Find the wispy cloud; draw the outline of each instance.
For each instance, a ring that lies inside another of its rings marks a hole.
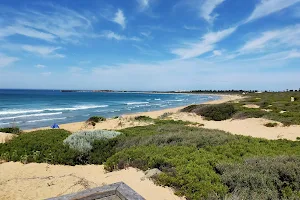
[[[236,26],[232,28],[227,29],[217,32],[211,32],[204,35],[201,39],[202,40],[192,43],[185,43],[184,46],[185,47],[173,49],[171,51],[172,53],[177,55],[182,59],[187,59],[197,57],[203,54],[214,50],[215,47],[218,42],[224,39],[233,33],[236,29]]]
[[[125,40],[137,41],[141,41],[141,39],[137,37],[129,37],[122,35],[116,33],[111,31],[105,31],[101,34],[94,35],[94,37],[103,38],[118,40],[118,41]]]
[[[50,42],[70,42],[77,43],[80,39],[84,37],[88,37],[92,30],[92,20],[85,16],[73,10],[59,6],[50,4],[44,5],[50,12],[41,12],[37,10],[31,9],[30,10],[26,9],[19,11],[11,9],[1,9],[2,13],[11,14],[12,18],[8,20],[6,24],[2,25],[0,33],[0,37],[6,37],[17,34],[33,38],[44,40]]]
[[[217,7],[225,1],[226,0],[204,0],[200,8],[200,16],[207,21],[207,22],[212,23],[218,15],[219,14],[214,14],[213,12],[216,8]]]
[[[295,4],[300,2],[300,0],[260,0],[260,2],[256,7],[252,13],[249,17],[245,22],[245,23],[267,16],[271,14],[279,11],[289,7]]]
[[[4,54],[0,53],[0,67],[5,67],[10,65],[19,60],[19,59],[15,57],[11,57]]]
[[[299,42],[300,34],[300,25],[294,25],[296,26],[291,26],[281,29],[280,29],[269,31],[264,32],[259,34],[259,36],[252,39],[245,43],[241,49],[238,51],[243,54],[246,53],[255,53],[267,51],[271,51],[285,49],[289,48],[300,47],[300,40]]]
[[[46,66],[41,64],[38,64],[34,66],[37,68],[41,68],[39,69],[46,68]]]
[[[139,10],[142,11],[147,10],[145,9],[149,8],[149,1],[151,0],[137,0]]]
[[[126,19],[122,10],[120,9],[119,8],[115,14],[114,18],[111,20],[118,24],[124,29],[126,28]]]
[[[199,30],[204,29],[199,27],[194,26],[190,26],[184,25],[183,28],[187,30]]]
[[[56,51],[60,49],[61,49],[61,47],[43,46],[24,45],[21,45],[21,49],[28,52],[42,56],[48,57],[52,57],[63,58],[65,57],[65,55],[57,53]]]
[[[158,56],[162,54],[158,51],[154,50],[149,46],[145,45],[144,46],[138,45],[134,45],[136,44],[132,45],[134,47],[139,50],[140,53],[145,55],[152,56]]]
[[[27,28],[21,25],[12,25],[14,26],[9,26],[1,28],[0,29],[0,39],[2,36],[2,38],[14,35],[21,35],[29,37],[38,39],[43,40],[50,42],[52,42],[55,40],[55,36],[51,34],[42,32],[29,28]]]

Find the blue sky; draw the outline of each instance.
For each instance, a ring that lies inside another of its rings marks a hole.
[[[73,89],[109,89],[132,90],[168,90],[201,89],[266,89],[271,90],[296,89],[300,88],[300,0],[161,0],[87,0],[33,1],[1,0],[0,5],[0,88]]]

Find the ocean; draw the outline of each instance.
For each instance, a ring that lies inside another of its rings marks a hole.
[[[184,94],[168,94],[146,93],[104,93],[82,92],[62,92],[58,90],[10,90],[0,89],[0,127],[18,126],[22,129],[27,129],[50,126],[54,123],[60,124],[83,121],[87,120],[89,117],[97,115],[99,116],[110,117],[139,112],[152,111],[181,106],[213,100],[220,98],[216,96]]]

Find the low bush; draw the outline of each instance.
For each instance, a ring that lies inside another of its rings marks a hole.
[[[21,132],[20,128],[16,127],[9,127],[5,128],[0,128],[0,132],[8,133],[17,134],[21,133],[22,131]]]
[[[122,169],[129,166],[135,167],[144,170],[151,168],[157,168],[164,172],[156,178],[156,183],[166,186],[170,186],[176,190],[176,194],[186,196],[187,199],[224,199],[228,194],[233,195],[233,191],[222,181],[219,170],[217,167],[220,163],[241,163],[244,159],[259,156],[272,157],[280,155],[299,155],[300,147],[299,142],[283,140],[272,141],[261,139],[242,136],[228,135],[225,132],[216,130],[209,131],[204,129],[200,129],[178,124],[178,125],[171,124],[159,125],[155,124],[147,127],[137,127],[121,130],[125,134],[118,137],[126,137],[117,144],[117,153],[106,160],[105,168],[110,171],[117,169]],[[246,176],[251,176],[251,174],[247,174]],[[294,188],[291,189],[295,192]]]
[[[90,117],[87,121],[87,122],[91,122],[98,123],[104,121],[106,121],[106,118],[101,116],[94,116]]]
[[[194,112],[198,115],[204,116],[207,120],[221,121],[223,120],[230,119],[236,111],[235,110],[234,106],[230,104],[217,104],[215,105],[208,105],[201,107],[195,109]]]
[[[265,124],[264,125],[264,126],[269,127],[277,127],[278,125],[278,123],[267,123]]]
[[[228,187],[231,194],[230,197],[234,196],[238,199],[258,199],[262,200],[275,199],[300,199],[300,158],[298,157],[280,156],[282,157],[270,158],[262,158],[248,159],[239,164],[221,164],[216,167],[221,174],[222,182]]]
[[[236,111],[234,106],[231,104],[223,104],[207,105],[203,104],[201,105],[192,105],[185,108],[180,111],[185,112],[192,112],[205,117],[205,119],[209,120],[220,121],[228,119],[230,119]]]
[[[215,146],[224,144],[230,141],[238,139],[239,138],[230,134],[222,131],[206,129],[202,128],[191,127],[187,127],[179,124],[164,124],[160,125],[155,125],[147,126],[147,128],[141,127],[128,128],[120,131],[124,132],[124,139],[120,139],[121,142],[118,143],[117,148],[118,150],[138,146],[154,145],[159,146],[178,145],[191,146],[199,148],[211,145],[211,146]]]
[[[243,109],[239,111],[235,114],[233,115],[233,119],[239,119],[256,118],[260,118],[264,116],[265,114],[265,112],[258,109],[250,109],[244,108],[246,109]]]
[[[138,121],[153,121],[153,119],[148,116],[136,116],[134,119]]]
[[[26,133],[20,135],[14,138],[8,142],[4,144],[0,144],[0,153],[1,159],[9,161],[36,162],[40,163],[41,162],[56,164],[64,164],[71,165],[80,164],[84,163],[80,159],[80,154],[76,151],[71,149],[67,146],[63,144],[63,140],[69,136],[70,132],[64,130],[56,129],[51,130],[43,130]]]
[[[103,130],[95,130],[93,131],[80,131],[68,136],[63,142],[65,144],[66,144],[73,149],[74,149],[82,153],[87,153],[93,149],[93,145],[94,141],[99,140],[116,138],[115,137],[121,134],[120,132]]]

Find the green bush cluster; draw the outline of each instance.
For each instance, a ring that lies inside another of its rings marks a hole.
[[[8,133],[17,134],[21,133],[22,132],[19,127],[8,127],[4,128],[0,128],[0,132]]]
[[[257,118],[261,117],[281,122],[286,126],[293,125],[300,125],[300,101],[297,100],[291,103],[291,97],[295,97],[296,99],[300,99],[300,92],[265,92],[259,94],[253,93],[249,94],[248,93],[249,97],[242,100],[239,105],[236,105],[236,108],[238,111],[235,118],[248,118],[253,117]],[[242,105],[247,104],[253,104],[253,103],[261,107],[258,109],[251,109],[252,111],[246,108],[242,107]],[[265,112],[260,109],[270,109],[272,112]],[[284,113],[280,112],[282,111],[287,111]]]
[[[153,121],[153,119],[148,116],[136,116],[134,119],[138,121]]]
[[[209,120],[220,121],[228,119],[230,119],[236,111],[234,106],[231,104],[217,104],[213,105],[192,105],[185,108],[180,111],[185,112],[193,112],[197,114],[205,117],[205,119]]]
[[[27,133],[22,134],[14,138],[7,143],[0,145],[0,153],[1,159],[11,161],[36,162],[40,163],[43,162],[55,164],[62,164],[73,165],[82,163],[78,160],[80,156],[79,153],[71,149],[67,146],[63,144],[63,140],[70,135],[70,132],[63,130],[52,129],[54,130],[44,130]]]
[[[227,164],[219,164],[216,168],[221,175],[222,182],[228,187],[231,194],[227,196],[234,197],[237,199],[259,199],[263,200],[274,199],[300,199],[300,157],[292,156],[280,156],[273,158],[262,158],[246,159],[243,163]]]
[[[264,126],[269,127],[277,127],[278,125],[278,123],[267,123],[265,124],[264,125]]]
[[[68,145],[69,147],[78,151],[82,153],[87,153],[93,149],[93,145],[94,141],[99,140],[105,140],[114,138],[121,134],[120,132],[103,130],[94,130],[92,131],[79,131],[68,136],[63,142],[63,143]]]
[[[0,144],[0,159],[25,162],[45,162],[55,164],[65,164],[69,165],[82,164],[101,164],[105,161],[105,169],[111,171],[125,168],[130,166],[145,170],[152,168],[159,168],[163,173],[154,179],[157,184],[174,188],[177,194],[193,200],[206,199],[250,199],[257,196],[257,199],[297,199],[300,191],[299,184],[300,166],[299,168],[300,141],[276,140],[270,140],[234,135],[218,130],[210,130],[186,126],[189,122],[166,120],[154,120],[155,124],[141,127],[134,127],[121,130],[122,134],[114,135],[117,137],[103,137],[87,140],[92,148],[84,152],[76,148],[72,148],[63,142],[66,138],[71,137],[69,132],[64,130],[44,130],[23,134],[4,144]],[[259,179],[262,174],[263,179]]]
[[[89,124],[89,122],[92,123],[92,122],[97,123],[104,121],[106,121],[106,118],[101,116],[94,116],[90,117],[87,121]]]

